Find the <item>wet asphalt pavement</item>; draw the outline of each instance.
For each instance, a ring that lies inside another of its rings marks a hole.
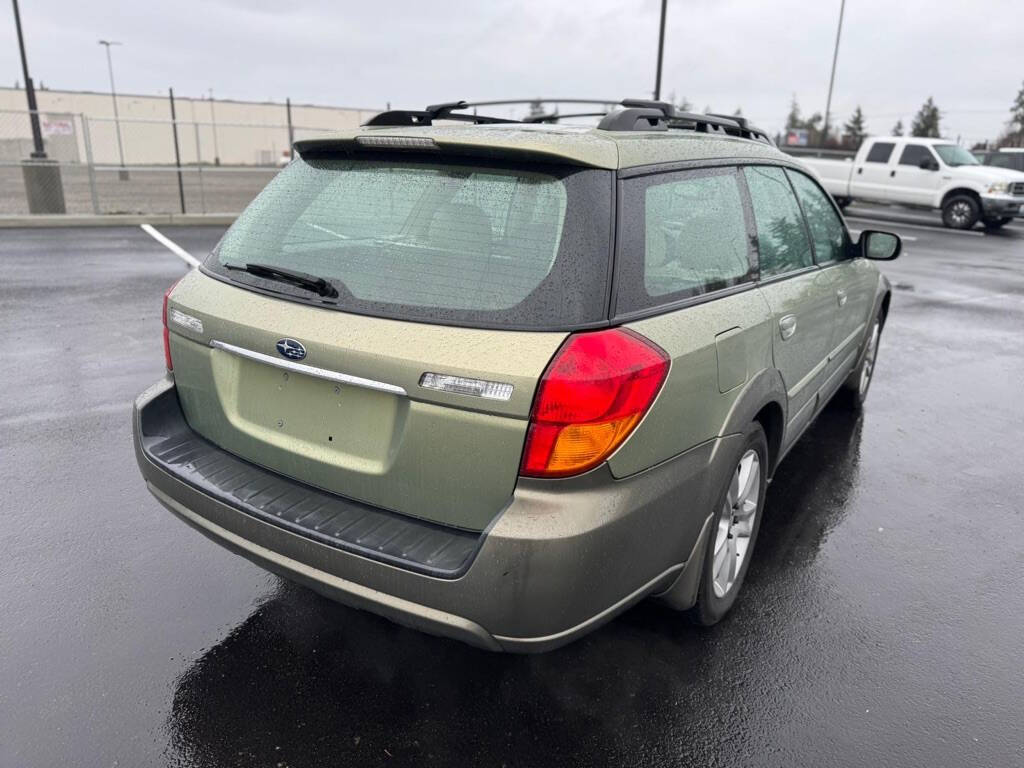
[[[129,402],[163,372],[159,306],[164,289],[185,270],[182,262],[138,229],[0,230],[0,726],[0,766],[326,766],[330,765],[631,766],[1024,766],[1024,440],[1024,220],[997,235],[961,234],[930,228],[926,218],[851,208],[850,214],[896,218],[900,225],[850,217],[852,228],[891,228],[908,237],[901,260],[883,267],[896,287],[867,409],[862,419],[828,408],[782,465],[768,496],[766,515],[744,591],[731,617],[713,629],[696,629],[659,605],[643,604],[573,645],[540,657],[495,655],[414,632],[292,586],[229,554],[171,517],[144,490],[130,445]],[[194,254],[210,249],[219,229],[160,229]]]

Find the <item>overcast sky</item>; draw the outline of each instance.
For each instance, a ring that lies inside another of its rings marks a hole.
[[[648,97],[653,87],[659,0],[488,0],[474,3],[406,0],[289,2],[285,0],[149,1],[20,0],[32,77],[50,88],[109,90],[100,37],[124,41],[114,52],[118,90],[135,93],[165,93],[169,84],[180,95],[202,96],[211,86],[218,98],[275,100],[364,107],[415,106],[452,99],[521,98],[536,96]],[[847,0],[832,111],[842,121],[860,103],[872,131],[887,133],[898,118],[906,124],[930,94],[944,112],[943,133],[969,141],[993,137],[1002,130],[1013,98],[1024,81],[1024,14],[1019,0],[937,1]],[[696,108],[731,112],[737,108],[765,129],[780,129],[794,93],[805,113],[824,110],[840,0],[669,0],[663,91],[688,98]],[[0,77],[6,86],[22,79],[10,3],[0,15]]]

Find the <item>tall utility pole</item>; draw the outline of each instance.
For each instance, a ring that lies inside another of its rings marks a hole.
[[[121,132],[117,103],[116,91],[110,50],[111,46],[118,46],[123,44],[117,41],[99,40],[98,44],[105,46],[112,97],[116,131],[119,153],[120,165],[123,170],[125,165]],[[122,179],[126,178],[126,172],[122,170],[121,175]]]
[[[830,111],[835,75],[840,40],[845,4],[845,0],[841,0],[841,5],[836,37],[827,99],[821,145],[825,146],[829,128]]]
[[[46,159],[46,155],[39,120],[38,110],[33,82],[29,74],[18,5],[18,0],[12,0],[21,61],[25,83],[25,87],[34,147],[31,157],[38,159]]]
[[[659,36],[657,59],[657,65],[655,85],[653,96],[655,101],[660,100],[662,74],[663,56],[667,4],[667,0],[662,0],[661,5]]]
[[[220,165],[218,141],[216,119],[214,109],[214,98],[213,89],[209,88],[210,109],[213,135],[214,149],[215,153],[214,164],[218,166]]]

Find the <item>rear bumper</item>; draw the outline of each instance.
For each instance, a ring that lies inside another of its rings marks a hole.
[[[446,572],[424,569],[421,562],[403,562],[400,556],[387,558],[322,540],[254,512],[214,486],[197,483],[184,468],[175,467],[154,454],[152,436],[143,434],[147,410],[178,403],[172,379],[164,379],[137,398],[133,414],[136,457],[151,493],[171,512],[219,544],[275,573],[304,584],[341,603],[374,612],[408,626],[494,650],[537,652],[560,646],[593,629],[647,595],[661,593],[678,581],[690,583],[701,554],[701,531],[713,504],[711,496],[725,481],[711,468],[730,465],[715,458],[732,448],[736,436],[712,440],[650,470],[623,480],[615,480],[605,466],[572,480],[545,481],[521,479],[507,507],[482,534],[475,534],[465,563]],[[420,527],[420,522],[379,509],[377,513]],[[321,491],[266,473],[315,495]],[[453,532],[456,546],[465,548],[465,533]],[[679,606],[678,587],[673,602]],[[688,570],[690,579],[679,579]]]

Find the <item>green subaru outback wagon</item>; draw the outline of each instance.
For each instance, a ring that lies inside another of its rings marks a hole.
[[[358,131],[296,143],[294,159],[247,208],[201,265],[164,296],[166,376],[136,399],[133,416],[136,457],[149,489],[166,508],[220,545],[339,601],[426,631],[496,650],[541,651],[570,642],[647,596],[655,597],[706,625],[719,621],[736,601],[756,543],[768,481],[789,449],[833,395],[859,409],[867,393],[890,300],[889,285],[870,260],[896,258],[901,242],[889,233],[865,232],[853,243],[835,204],[811,175],[744,120],[680,112],[662,102],[625,101],[592,126],[517,122],[468,113],[465,102],[380,114]]]

